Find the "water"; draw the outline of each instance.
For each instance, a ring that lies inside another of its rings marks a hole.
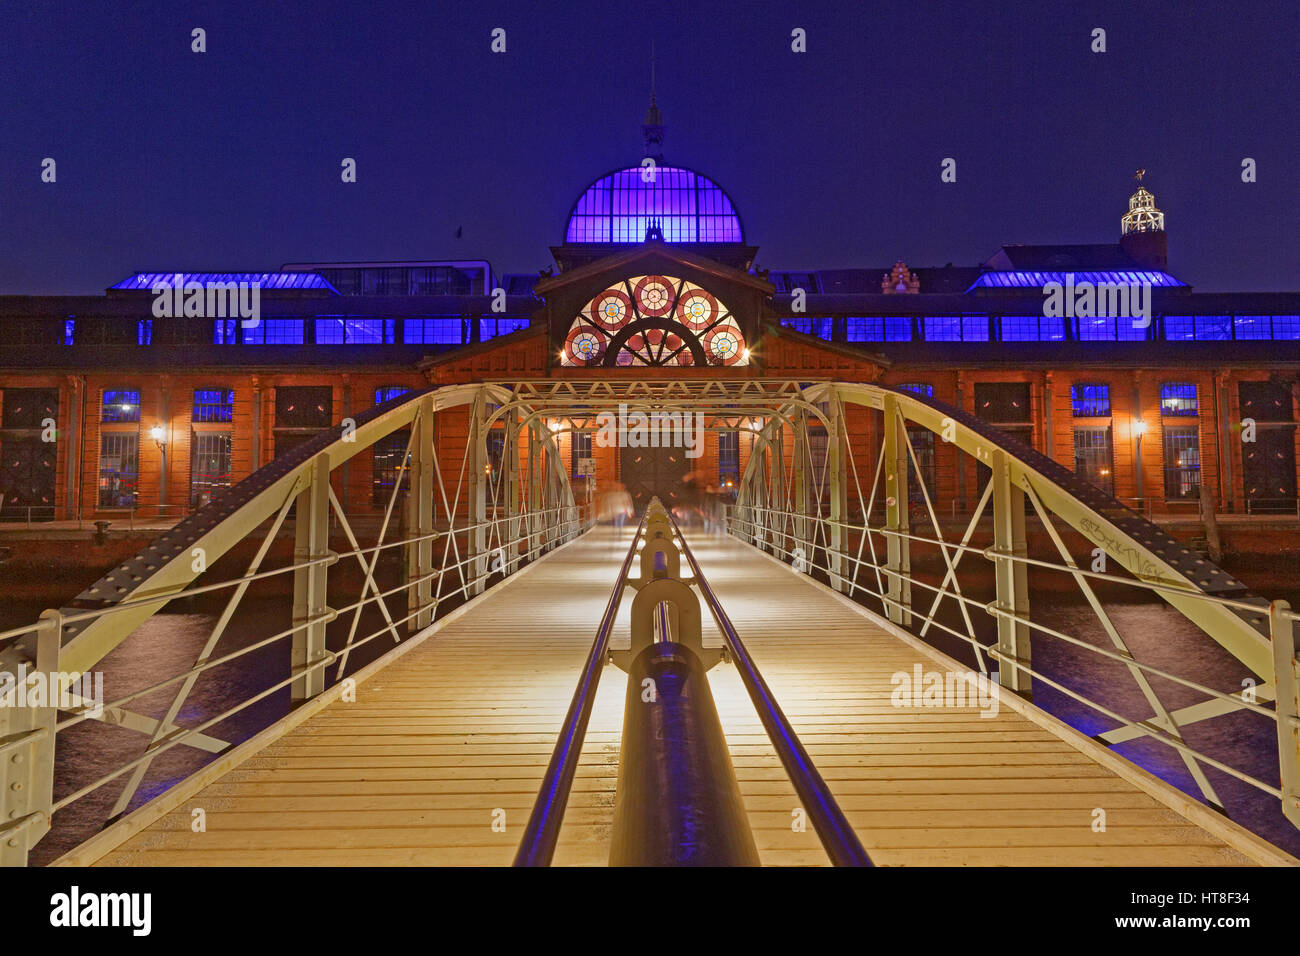
[[[1227,692],[1239,692],[1247,672],[1226,652],[1168,605],[1133,589],[1118,589],[1102,599],[1114,624],[1138,659]],[[145,688],[192,667],[223,607],[223,598],[211,596],[172,603],[102,661],[106,701]],[[1151,710],[1125,667],[1060,641],[1038,635],[1031,644],[1034,668],[1133,720],[1149,717]],[[193,728],[288,676],[290,644],[285,639],[201,676],[179,714],[180,724]],[[57,800],[140,755],[147,739],[141,734],[97,721],[86,721],[60,734],[55,794]],[[1239,713],[1188,726],[1183,733],[1191,747],[1277,786],[1276,725],[1260,716]],[[1204,771],[1233,819],[1294,854],[1300,854],[1300,833],[1283,817],[1278,800],[1213,768]],[[122,786],[123,776],[54,815],[55,829],[33,850],[32,863],[42,866],[95,833],[108,817]],[[1048,590],[1031,575],[1032,619],[1097,646],[1111,648],[1109,637],[1080,594]],[[289,627],[289,594],[250,592],[217,649],[222,656]],[[287,712],[290,704],[287,686],[213,726],[207,733],[230,743],[243,741]],[[179,745],[157,757],[131,807],[139,806],[213,758],[210,753]],[[1147,738],[1114,748],[1144,768],[1197,797],[1193,778],[1178,753]],[[1035,687],[1034,702],[1087,734],[1100,734],[1117,723],[1039,682]],[[70,596],[53,584],[46,596],[0,606],[0,629],[31,622],[46,607],[58,606]],[[1201,695],[1168,680],[1152,677],[1152,687],[1169,710],[1195,703]],[[157,717],[165,713],[179,685],[173,684],[130,703],[127,709]],[[387,633],[354,653],[347,666],[349,674],[395,646]],[[933,631],[927,640],[973,668],[973,653],[967,643]],[[345,646],[351,614],[330,625],[326,642],[332,650]],[[1287,599],[1300,607],[1300,589],[1256,584],[1262,597]],[[995,624],[987,615],[972,609],[972,620],[983,643],[992,643]],[[963,591],[980,602],[992,599],[991,585],[963,581]],[[356,632],[364,636],[384,625],[379,613],[368,609]],[[356,586],[343,583],[330,604],[338,607],[355,600]],[[395,619],[406,614],[403,598],[388,599]],[[939,618],[961,631],[961,617],[953,609]],[[917,588],[913,607],[929,609],[925,591]],[[394,574],[381,587],[393,586]]]

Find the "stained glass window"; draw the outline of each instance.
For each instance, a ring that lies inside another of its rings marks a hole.
[[[748,364],[748,352],[742,331],[727,307],[708,291],[684,279],[659,275],[634,276],[595,295],[575,318],[566,337],[561,363],[565,366],[636,365],[669,366],[728,366]]]

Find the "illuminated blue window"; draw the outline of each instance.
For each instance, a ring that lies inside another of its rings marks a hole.
[[[812,335],[828,341],[832,339],[833,320],[828,317],[796,317],[781,319],[781,325],[802,333]]]
[[[646,170],[639,166],[614,172],[594,182],[574,204],[566,231],[566,243],[638,243],[645,240],[647,229],[653,224],[660,229],[665,242],[743,242],[740,220],[730,199],[716,183],[690,170],[661,165],[653,170],[653,181],[647,181]]]
[[[1104,384],[1076,384],[1071,386],[1072,416],[1077,417],[1107,417],[1111,415],[1111,409],[1109,391],[1109,386]]]
[[[1080,341],[1145,341],[1148,337],[1148,326],[1139,325],[1144,321],[1141,317],[1123,316],[1119,317],[1104,317],[1078,318],[1073,320],[1076,338]]]
[[[1161,415],[1169,417],[1190,416],[1198,416],[1197,390],[1195,383],[1162,383],[1161,388]]]
[[[1239,340],[1266,340],[1272,338],[1271,323],[1271,316],[1265,315],[1237,315],[1233,317],[1234,337]]]
[[[912,323],[910,317],[902,316],[890,316],[888,317],[851,317],[847,319],[847,340],[851,342],[877,342],[912,341]]]
[[[394,321],[375,318],[358,318],[338,316],[320,317],[315,320],[315,340],[317,344],[344,344],[351,345],[392,343],[394,334]]]
[[[1026,271],[1009,270],[985,272],[967,289],[968,293],[981,288],[1016,289],[1040,289],[1048,283],[1055,282],[1064,286],[1067,282],[1067,275],[1072,275],[1075,286],[1084,282],[1095,284],[1149,285],[1155,287],[1185,287],[1185,283],[1162,271],[1084,271],[1071,273],[1051,271]]]
[[[152,319],[141,319],[137,321],[137,345],[150,345],[152,336]]]
[[[1065,337],[1065,319],[1061,317],[1034,316],[1002,316],[999,321],[1000,341],[1063,341]]]
[[[302,345],[304,341],[304,320],[278,318],[276,319],[262,319],[256,326],[242,328],[243,341],[245,344],[268,345]]]
[[[528,328],[530,323],[528,318],[497,318],[495,319],[480,319],[480,341]]]
[[[198,423],[229,422],[233,421],[233,389],[195,389],[193,395],[192,421]]]
[[[988,318],[983,315],[968,315],[966,316],[940,316],[924,317],[921,322],[925,341],[988,341]]]
[[[921,383],[908,383],[896,385],[898,389],[910,392],[927,397],[933,397],[934,391],[933,385]]]
[[[236,319],[216,319],[214,323],[214,344],[223,345],[233,345],[237,344]]]
[[[376,389],[374,401],[376,405],[382,404],[407,393],[411,391],[409,388],[402,386],[389,386]]]
[[[469,341],[467,321],[458,316],[443,316],[430,318],[403,319],[403,330],[404,342],[408,344],[463,344]]]
[[[64,319],[63,334],[63,345],[68,346],[73,345],[75,340],[75,319]]]
[[[1300,339],[1300,316],[1294,315],[1276,315],[1272,317],[1273,338],[1280,340],[1291,340]]]
[[[106,390],[102,392],[101,415],[101,423],[128,423],[140,421],[140,392],[136,390]]]
[[[1224,341],[1232,339],[1232,326],[1228,316],[1177,316],[1171,315],[1165,317],[1165,338],[1170,341],[1185,340],[1212,341]]]

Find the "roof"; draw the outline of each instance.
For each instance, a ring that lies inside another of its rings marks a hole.
[[[1046,272],[1126,270],[1136,270],[1141,267],[1117,244],[1091,244],[1035,245],[1013,244],[1004,246],[984,263],[985,268],[996,270],[1016,270]]]
[[[138,272],[111,286],[108,290],[150,291],[159,284],[163,284],[168,288],[174,288],[179,275],[181,285],[196,283],[205,285],[209,283],[247,283],[265,290],[317,290],[337,295],[337,290],[320,275],[310,272],[239,272],[223,273],[201,272],[174,272]]]
[[[991,271],[983,272],[967,291],[987,288],[998,289],[1042,289],[1048,282],[1077,285],[1086,282],[1096,284],[1104,283],[1133,285],[1142,284],[1164,288],[1187,288],[1186,284],[1163,271],[1129,269],[1122,271]]]
[[[715,181],[692,170],[680,167],[651,165],[630,167],[612,172],[596,180],[583,192],[570,211],[565,234],[565,243],[623,243],[644,241],[648,227],[658,226],[665,242],[743,243],[743,232],[739,216],[730,198]]]

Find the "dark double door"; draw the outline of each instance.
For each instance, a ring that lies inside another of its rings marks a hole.
[[[636,513],[640,514],[652,498],[657,495],[668,509],[694,504],[692,487],[686,483],[690,463],[682,447],[640,448],[625,448],[620,451],[621,480],[631,497]]]

